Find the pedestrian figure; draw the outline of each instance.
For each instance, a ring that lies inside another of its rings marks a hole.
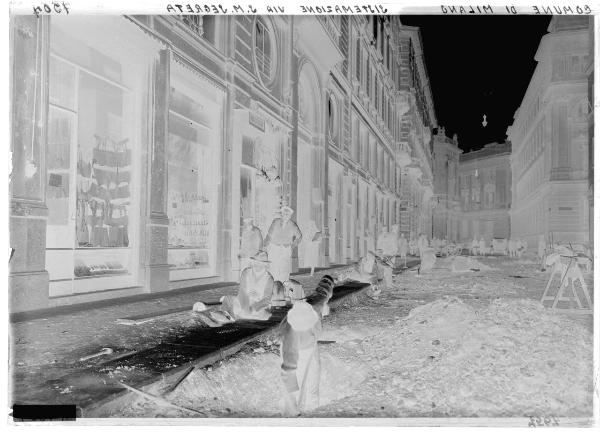
[[[275,291],[275,286],[273,276],[266,270],[269,263],[267,252],[261,251],[251,257],[251,266],[245,269],[241,274],[238,294],[235,296],[225,296],[221,298],[222,306],[222,310],[226,311],[236,319],[253,319],[264,320],[269,319],[270,315],[267,309],[270,305],[272,297]]]
[[[545,271],[545,265],[546,247],[546,243],[545,238],[543,234],[540,234],[538,238],[538,256],[540,263],[542,272],[543,271]]]
[[[263,238],[260,229],[254,225],[253,218],[251,217],[243,218],[244,225],[241,237],[241,245],[239,255],[238,257],[240,262],[240,274],[248,267],[250,266],[250,258],[263,249]]]
[[[281,373],[284,389],[283,411],[285,416],[298,416],[303,412],[319,407],[319,391],[321,366],[318,345],[318,339],[322,330],[322,317],[333,292],[332,281],[331,277],[325,276],[319,284],[314,294],[312,305],[306,301],[302,287],[299,283],[295,284],[293,306],[288,313],[283,327],[280,356],[282,360]]]
[[[417,253],[417,243],[414,238],[411,237],[410,241],[409,242],[409,253],[413,256],[415,256]]]
[[[517,255],[517,240],[511,237],[509,240],[509,253],[510,257],[515,258]]]
[[[421,259],[422,258],[424,246],[423,236],[424,236],[423,234],[419,234],[417,240],[417,245],[418,255]]]
[[[483,237],[481,237],[479,241],[479,255],[481,255],[485,256],[487,251],[486,248],[486,243]]]
[[[322,240],[322,234],[317,227],[314,221],[310,221],[308,229],[305,233],[307,237],[305,241],[305,264],[311,268],[311,272],[310,275],[313,276],[315,267],[319,265],[319,256],[320,244]]]
[[[521,243],[521,255],[525,254],[528,250],[528,243],[527,238],[524,238]]]
[[[479,244],[475,236],[474,238],[471,245],[471,253],[473,256],[477,256],[478,254],[478,250]]]
[[[516,257],[520,258],[522,254],[523,243],[522,242],[521,238],[517,238],[515,245],[515,253]]]
[[[374,252],[375,250],[375,239],[373,234],[369,228],[367,228],[366,231],[367,246],[367,250],[368,252],[370,251]]]
[[[275,218],[270,227],[265,242],[265,246],[268,252],[269,258],[271,260],[270,271],[274,279],[283,282],[287,281],[291,272],[291,261],[292,249],[296,247],[302,240],[302,234],[296,223],[291,218],[293,211],[288,205],[281,208],[281,218]]]
[[[400,259],[404,261],[404,266],[406,269],[407,265],[407,258],[408,246],[408,242],[406,239],[404,234],[401,234],[399,239],[398,241],[399,253]]]

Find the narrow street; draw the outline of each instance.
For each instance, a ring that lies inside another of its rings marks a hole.
[[[358,305],[336,310],[325,320],[321,346],[321,407],[303,416],[327,417],[497,417],[539,414],[566,417],[584,417],[592,415],[592,316],[562,315],[545,308],[538,302],[549,275],[531,260],[513,260],[503,257],[476,258],[480,271],[451,273],[449,259],[439,259],[433,272],[419,277],[414,270],[395,277],[394,288],[384,292],[376,299],[364,296]],[[280,367],[278,337],[272,337],[264,341],[249,344],[235,356],[213,366],[192,372],[176,390],[164,397],[173,404],[221,417],[280,417]],[[136,417],[163,417],[198,416],[178,409],[161,406],[132,393],[93,412],[93,416]],[[158,383],[147,392],[158,392],[162,389]]]
[[[349,6],[341,13],[308,14],[299,4],[277,10],[236,7],[221,15],[190,4],[185,12],[141,7],[138,12],[95,5],[92,13],[24,12],[11,3],[9,72],[10,114],[8,222],[9,406],[8,421],[19,426],[30,421],[129,418],[417,418],[427,425],[458,425],[463,418],[515,419],[514,426],[528,426],[527,419],[562,419],[570,425],[595,426],[600,380],[593,357],[599,318],[594,319],[594,120],[598,24],[593,13],[556,8],[482,6],[483,12],[441,5],[424,8],[416,3],[408,8]]]

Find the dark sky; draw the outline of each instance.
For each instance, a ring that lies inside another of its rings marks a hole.
[[[445,127],[447,136],[458,133],[459,147],[466,151],[478,149],[488,143],[495,141],[502,142],[506,137],[506,128],[513,123],[513,117],[523,98],[537,63],[533,59],[542,36],[546,34],[551,16],[416,16],[406,15],[399,18],[403,24],[420,27],[426,64],[429,76],[438,125]],[[488,123],[485,129],[481,124],[486,113]]]

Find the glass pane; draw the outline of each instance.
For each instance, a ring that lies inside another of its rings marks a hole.
[[[74,114],[50,106],[48,116],[47,165],[47,184],[46,203],[48,207],[48,226],[67,226],[69,222],[69,184],[70,158],[73,130]]]
[[[206,109],[200,104],[188,96],[172,87],[171,86],[170,103],[170,110],[190,120],[206,126],[210,125],[209,116],[211,115],[206,113]],[[183,120],[179,121],[183,123]]]
[[[241,167],[240,174],[241,185],[240,186],[241,208],[240,218],[241,220],[245,217],[254,217],[254,193],[253,174],[254,170],[245,167]],[[242,223],[240,221],[240,226]]]
[[[74,110],[75,100],[75,68],[54,57],[51,57],[49,69],[49,100],[51,104],[58,105],[71,110]]]
[[[77,201],[76,234],[79,247],[129,247],[128,227],[131,198],[130,184],[131,176],[131,140],[125,136],[124,121],[124,98],[122,89],[81,71],[79,89],[78,152],[77,173]]]
[[[177,114],[171,113],[169,119],[168,180],[169,191],[168,195],[169,237],[169,247],[188,247],[210,249],[211,228],[214,224],[211,210],[214,206],[212,202],[214,179],[214,168],[209,146],[211,132],[207,128],[185,121]],[[205,266],[208,262],[208,257],[204,256],[206,262],[202,261]]]

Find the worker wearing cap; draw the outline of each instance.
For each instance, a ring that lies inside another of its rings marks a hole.
[[[292,249],[296,247],[302,240],[302,233],[295,222],[291,218],[294,211],[288,206],[281,207],[281,218],[275,218],[270,227],[265,242],[265,248],[267,249],[271,263],[269,270],[275,280],[283,282],[287,281],[291,272],[291,261]]]
[[[263,238],[260,229],[254,225],[253,218],[249,217],[243,218],[244,225],[241,237],[241,243],[239,255],[238,255],[240,263],[240,274],[248,267],[250,266],[250,258],[253,256],[263,248]]]
[[[305,411],[319,407],[320,359],[318,345],[318,339],[322,330],[321,319],[327,312],[327,304],[332,295],[333,289],[333,279],[329,276],[324,276],[311,298],[312,304],[306,302],[303,288],[298,282],[292,281],[286,282],[286,286],[290,288],[294,305],[288,313],[282,330],[281,353],[281,374],[284,390],[284,414],[288,416],[296,416]]]
[[[254,319],[265,320],[269,318],[271,314],[266,310],[270,305],[275,288],[273,277],[267,270],[269,263],[267,252],[261,251],[250,258],[251,263],[251,267],[245,269],[241,274],[239,288],[237,296],[226,296],[221,299],[222,305],[222,309],[229,313],[236,319]]]

